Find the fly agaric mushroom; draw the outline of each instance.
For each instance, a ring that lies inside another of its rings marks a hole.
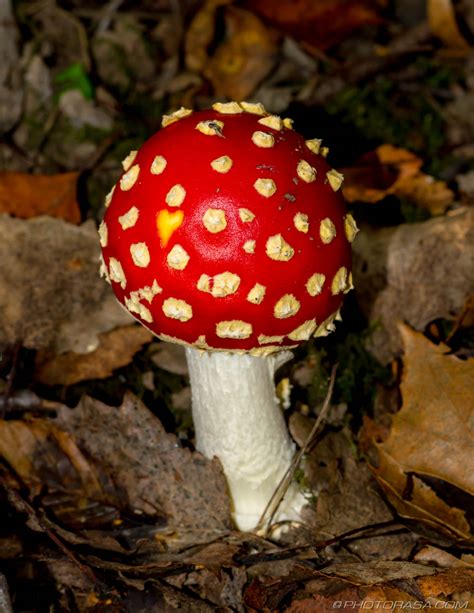
[[[357,230],[353,217],[346,213],[340,190],[342,176],[328,165],[320,140],[306,140],[292,129],[290,120],[268,114],[260,103],[216,103],[211,110],[196,112],[184,109],[163,118],[163,128],[123,161],[124,173],[106,200],[107,211],[98,231],[103,253],[102,269],[118,299],[138,321],[163,340],[185,345],[191,380],[193,412],[197,449],[210,458],[219,457],[228,481],[236,525],[245,531],[254,528],[293,456],[294,448],[277,402],[273,377],[277,366],[292,356],[287,351],[314,336],[323,336],[333,329],[345,293],[351,289],[351,245]],[[293,484],[280,507],[277,519],[297,518],[304,499]]]

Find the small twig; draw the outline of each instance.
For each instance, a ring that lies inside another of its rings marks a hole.
[[[266,506],[261,516],[256,529],[258,531],[263,530],[264,535],[268,534],[268,530],[277,511],[291,483],[303,456],[313,444],[315,436],[320,426],[325,420],[330,407],[330,402],[334,387],[337,369],[337,365],[334,365],[331,372],[328,390],[321,410],[303,446],[295,454],[289,467],[283,476],[269,501]]]
[[[444,342],[448,344],[459,330],[463,323],[463,322],[468,314],[474,307],[474,295],[469,295],[465,303],[462,311],[456,319],[452,329],[446,338]]]
[[[401,523],[396,519],[389,520],[355,528],[336,536],[314,544],[310,544],[291,547],[276,551],[264,552],[260,552],[236,557],[237,562],[248,566],[262,562],[266,562],[277,561],[290,558],[307,551],[314,551],[315,553],[355,535],[365,532],[381,529],[400,524]],[[386,532],[382,534],[372,536],[386,536]]]
[[[34,508],[17,492],[9,486],[1,476],[0,479],[0,483],[5,490],[18,507],[22,509],[53,542],[71,562],[73,562],[87,578],[95,584],[99,584],[99,581],[91,569],[80,561],[76,556],[43,521],[38,515]]]

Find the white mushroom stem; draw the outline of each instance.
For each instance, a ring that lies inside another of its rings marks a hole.
[[[289,436],[275,393],[274,375],[277,368],[293,356],[288,352],[261,357],[223,352],[205,352],[192,348],[186,348],[191,383],[193,412],[197,449],[209,458],[217,456],[221,462],[227,478],[232,501],[234,521],[238,528],[247,531],[255,528],[267,504],[291,462],[294,452],[294,445]],[[294,482],[290,487],[275,516],[274,521],[300,519],[299,512],[305,500]]]

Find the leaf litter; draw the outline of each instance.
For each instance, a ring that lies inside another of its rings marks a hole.
[[[115,3],[4,3],[0,31],[4,62],[0,71],[0,104],[5,137],[0,147],[1,180],[0,259],[1,430],[0,545],[0,597],[20,610],[36,610],[30,594],[63,611],[245,610],[330,611],[340,602],[377,607],[397,600],[407,606],[445,606],[451,600],[473,608],[471,484],[467,461],[472,341],[472,158],[472,20],[467,3],[430,0],[426,15],[404,1],[268,2],[264,0],[152,3],[143,0],[135,5]],[[158,342],[116,305],[109,287],[97,275],[99,252],[94,226],[103,213],[103,197],[120,173],[120,161],[160,125],[161,114],[183,106],[204,108],[223,96],[263,101],[271,112],[289,114],[307,137],[323,136],[333,165],[346,168],[345,194],[362,230],[355,243],[355,295],[344,308],[342,325],[334,336],[300,350],[296,366],[281,370],[291,431],[304,454],[294,477],[308,496],[304,522],[282,533],[278,541],[233,531],[226,488],[220,465],[194,452],[186,368],[181,348]],[[321,407],[334,361],[340,362],[328,416]],[[101,379],[102,400],[85,394]],[[307,447],[308,435],[323,416],[325,424]],[[389,368],[378,366],[367,350]],[[79,397],[72,408],[64,402]],[[127,395],[112,402],[127,387]]]

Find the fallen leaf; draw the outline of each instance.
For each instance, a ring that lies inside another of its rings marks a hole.
[[[278,611],[283,610],[293,613],[325,613],[336,609],[347,610],[377,609],[381,606],[363,606],[364,598],[368,601],[380,598],[382,602],[389,599],[420,600],[412,595],[417,589],[416,582],[420,578],[436,574],[438,569],[402,561],[380,561],[337,563],[330,564],[321,570],[317,570],[302,566],[301,561],[294,561],[291,569],[279,575],[277,566],[269,566],[265,573],[260,572],[247,588],[245,594],[245,603],[257,611]]]
[[[411,152],[388,144],[384,144],[378,147],[375,151],[365,155],[357,162],[350,167],[342,170],[345,179],[343,190],[347,202],[364,202],[373,204],[378,202],[390,194],[407,199],[428,210],[434,215],[443,214],[454,199],[454,193],[449,189],[444,181],[437,180],[421,171],[422,160]]]
[[[402,516],[425,521],[435,528],[446,530],[459,538],[469,540],[472,536],[465,514],[465,510],[444,502],[424,479],[435,478],[440,482],[450,484],[472,496],[474,492],[474,475],[471,464],[466,461],[472,450],[472,390],[474,386],[474,358],[463,361],[449,354],[449,348],[442,344],[434,345],[421,334],[402,324],[400,329],[404,345],[404,365],[401,391],[403,403],[400,411],[394,415],[389,435],[383,442],[375,443],[379,458],[372,470],[394,505]]]
[[[470,596],[466,595],[472,601],[468,604],[474,604],[474,600],[472,597],[472,589],[474,585],[474,571],[463,568],[453,568],[430,576],[420,577],[417,581],[418,586],[424,598],[429,598],[443,596],[449,596],[461,593],[471,592]],[[462,602],[463,598],[457,598],[454,599]],[[473,610],[467,608],[464,610]]]
[[[154,338],[151,332],[139,324],[121,327],[99,335],[99,346],[94,351],[87,354],[81,354],[70,352],[52,356],[39,352],[36,357],[35,380],[48,385],[71,385],[89,379],[101,379],[110,376],[115,369],[125,366],[130,363],[133,357],[143,346]]]
[[[31,175],[14,172],[0,172],[0,213],[8,213],[21,218],[28,218],[43,215],[62,218],[72,223],[80,223],[81,216],[76,197],[76,188],[78,173],[74,172],[54,175]]]
[[[379,24],[382,20],[378,14],[383,3],[369,0],[317,0],[280,0],[276,2],[269,0],[248,0],[247,5],[254,11],[288,34],[299,40],[303,40],[320,49],[326,49],[342,41],[351,33],[362,26]]]
[[[382,584],[385,582],[393,582],[399,580],[414,578],[427,575],[431,575],[436,573],[436,569],[406,561],[401,561],[373,560],[373,561],[362,563],[335,563],[321,572],[325,575],[335,576],[348,581],[357,585],[363,585],[372,586],[376,584]]]
[[[250,95],[275,64],[277,55],[276,37],[264,25],[257,16],[248,11],[232,6],[226,7],[223,11],[225,30],[223,39],[213,54],[209,56],[208,49],[215,34],[217,8],[230,2],[226,0],[210,0],[200,10],[195,17],[188,31],[186,41],[186,59],[188,68],[201,72],[210,80],[214,87],[216,96],[237,100],[242,100]]]
[[[428,323],[438,318],[451,319],[463,310],[468,295],[474,294],[474,210],[470,208],[461,208],[446,216],[435,218],[422,223],[404,224],[397,227],[378,230],[363,229],[354,242],[354,283],[357,289],[359,305],[375,327],[367,345],[381,363],[386,363],[400,353],[402,345],[397,321],[405,321],[414,328],[422,331]]]
[[[46,217],[39,217],[28,220],[13,219],[7,215],[0,215],[0,313],[0,344],[11,345],[19,342],[28,348],[39,349],[48,349],[56,353],[71,351],[86,353],[95,350],[99,343],[98,334],[132,322],[132,318],[117,302],[110,288],[99,276],[99,257],[100,251],[95,224],[91,221],[77,227],[62,220]]]
[[[423,563],[437,566],[443,568],[450,568],[457,567],[466,568],[466,567],[474,569],[474,564],[457,557],[449,552],[432,545],[425,545],[422,549],[417,552],[414,557],[415,562]]]
[[[29,491],[32,499],[41,495],[44,504],[52,510],[60,521],[73,526],[92,524],[99,525],[104,522],[108,523],[119,515],[118,509],[126,505],[125,496],[116,489],[111,474],[107,475],[87,459],[71,435],[55,425],[52,421],[39,419],[30,421],[0,420],[0,456],[5,460]]]
[[[128,394],[119,408],[111,407],[85,396],[75,408],[59,407],[57,419],[38,419],[26,421],[0,420],[0,454],[35,499],[67,527],[82,528],[115,524],[116,528],[112,536],[116,539],[120,532],[120,517],[152,518],[158,537],[164,521],[169,532],[175,532],[174,538],[176,542],[192,533],[197,541],[207,535],[230,529],[230,512],[225,480],[219,463],[180,447],[175,436],[166,433],[159,420],[137,399]],[[126,523],[121,543],[127,539]],[[143,522],[142,530],[147,527],[147,522]]]
[[[185,43],[185,61],[188,69],[197,72],[202,72],[209,60],[208,49],[211,44],[215,34],[216,22],[216,12],[219,7],[230,4],[233,0],[207,0],[199,9],[187,29]]]
[[[456,20],[456,16],[452,0],[428,0],[427,5],[427,14],[429,25],[432,31],[448,48],[464,50],[469,50],[469,44],[461,33]]]
[[[305,460],[305,472],[310,493],[318,492],[310,509],[305,510],[305,519],[311,527],[313,538],[321,541],[353,529],[392,520],[393,514],[381,497],[376,484],[365,462],[356,457],[353,441],[348,429],[337,432],[329,432],[325,434]],[[381,534],[375,536],[370,533],[354,536],[346,546],[347,550],[353,552],[361,559],[367,560],[383,555],[388,559],[407,556],[413,547],[413,540],[410,534],[385,535]],[[306,439],[312,425],[312,420],[306,418]]]
[[[63,407],[56,421],[57,425],[71,434],[78,445],[107,474],[113,475],[115,481],[126,494],[130,509],[140,511],[153,516],[158,508],[168,519],[169,525],[178,531],[177,538],[187,530],[209,532],[230,529],[230,513],[226,482],[218,460],[207,460],[200,454],[181,447],[174,435],[166,433],[159,420],[136,398],[129,393],[118,410],[86,396],[74,409]]]

